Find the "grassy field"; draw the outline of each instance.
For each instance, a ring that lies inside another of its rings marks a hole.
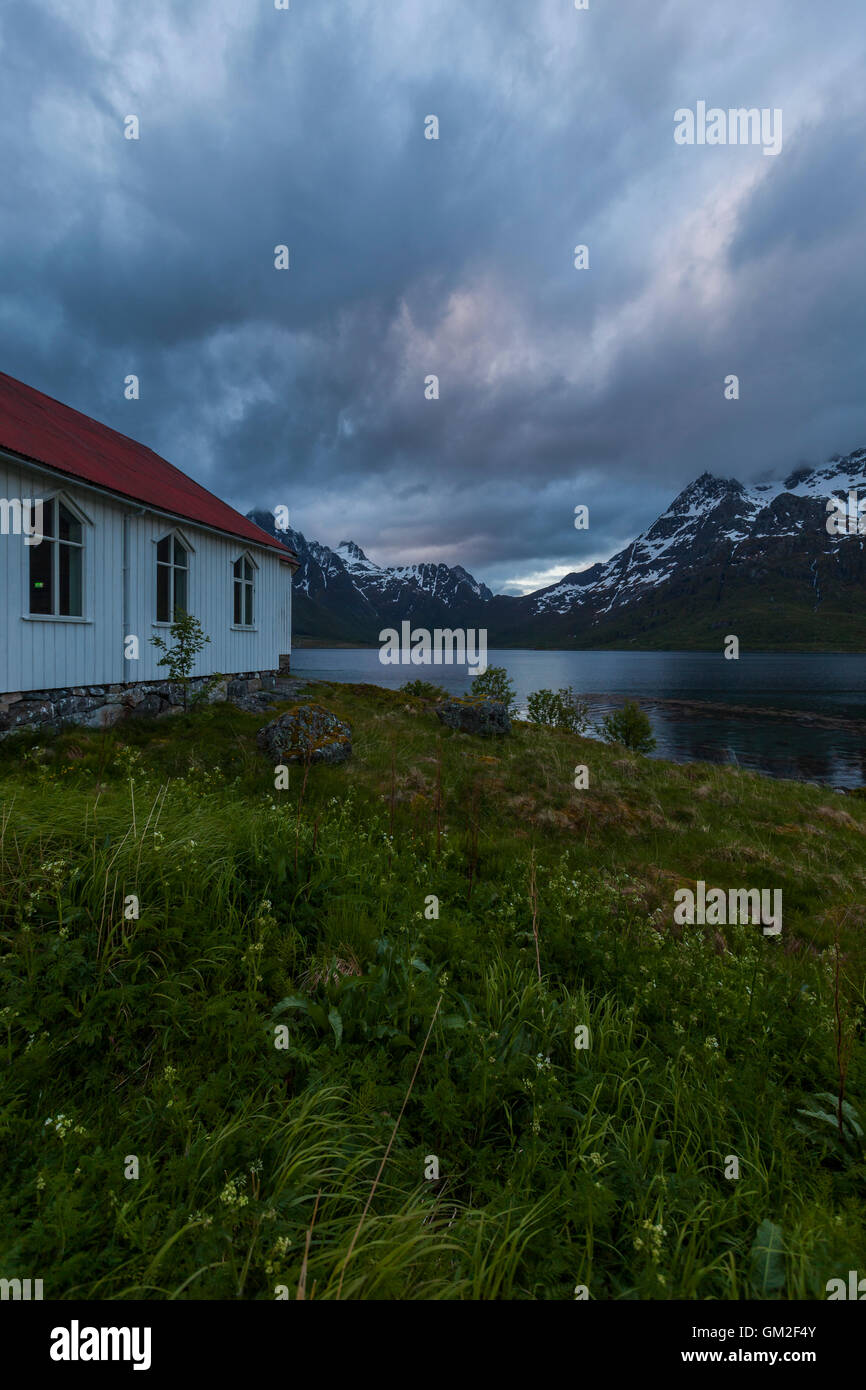
[[[0,1083],[0,1277],[43,1278],[45,1298],[573,1299],[583,1287],[593,1299],[824,1298],[826,1280],[866,1269],[864,975],[866,800],[705,764],[676,766],[552,730],[517,724],[508,740],[487,742],[443,730],[425,702],[373,687],[319,686],[312,695],[353,725],[354,758],[341,767],[292,768],[288,790],[274,790],[274,770],[256,751],[255,732],[267,719],[224,705],[155,722],[129,722],[109,732],[20,737],[0,745],[0,1040],[6,1065]],[[783,934],[765,938],[757,926],[675,927],[673,892],[702,878],[710,886],[782,888]],[[589,766],[589,788],[574,790],[576,765]]]

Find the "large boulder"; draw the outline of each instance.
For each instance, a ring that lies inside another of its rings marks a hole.
[[[313,762],[339,763],[349,758],[352,751],[350,726],[320,705],[311,703],[298,706],[276,718],[260,730],[257,735],[258,748],[276,765],[280,764]]]
[[[455,698],[446,700],[436,706],[436,714],[440,721],[450,728],[469,734],[484,736],[502,736],[511,732],[511,724],[506,705],[490,698],[472,699]]]

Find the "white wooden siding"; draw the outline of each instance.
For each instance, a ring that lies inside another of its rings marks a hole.
[[[186,521],[167,518],[38,471],[0,456],[0,498],[40,498],[63,492],[91,521],[84,528],[84,620],[31,618],[28,613],[28,553],[22,536],[0,535],[0,693],[166,678],[166,670],[157,666],[159,654],[149,641],[158,632],[169,641],[168,628],[156,625],[156,541],[175,529],[191,544],[188,607],[211,639],[200,655],[193,674],[236,673],[277,669],[280,654],[291,652],[291,570],[268,548],[218,534]],[[233,563],[244,552],[256,562],[253,630],[233,629]],[[139,637],[140,660],[123,660],[123,513],[129,517],[129,633]]]

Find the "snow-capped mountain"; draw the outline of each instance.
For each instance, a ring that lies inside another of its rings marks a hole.
[[[720,573],[756,555],[761,547],[775,547],[785,538],[800,542],[830,558],[836,555],[840,538],[828,535],[826,503],[831,496],[845,497],[854,488],[866,500],[866,450],[861,449],[820,469],[800,468],[782,481],[745,486],[734,479],[720,479],[706,472],[685,488],[648,530],[607,562],[567,576],[550,587],[531,596],[535,613],[568,613],[581,607],[593,610],[595,621],[652,593],[672,579],[705,566],[709,557]]]
[[[827,503],[831,497],[847,500],[852,491],[866,502],[866,448],[817,468],[799,468],[782,480],[747,485],[705,473],[687,486],[647,530],[608,561],[567,575],[555,584],[523,597],[495,596],[463,568],[430,563],[387,568],[377,565],[354,542],[344,541],[334,551],[291,531],[281,536],[302,562],[294,583],[296,632],[322,639],[377,642],[379,630],[408,618],[425,627],[463,625],[487,628],[489,646],[695,648],[720,649],[726,634],[738,634],[742,643],[764,650],[866,650],[866,536],[829,534]],[[274,535],[273,517],[257,511],[250,516]]]
[[[294,629],[302,635],[360,641],[377,641],[380,629],[409,619],[424,627],[447,625],[455,616],[492,599],[492,592],[460,566],[428,563],[390,567],[376,565],[354,541],[342,541],[335,550],[307,539],[298,530],[276,531],[272,513],[256,511],[249,513],[250,518],[293,550],[301,563],[293,581]]]
[[[373,563],[355,542],[342,540],[336,551],[358,588],[372,599],[374,595],[391,596],[394,584],[401,587],[414,585],[428,596],[449,605],[492,598],[492,592],[483,584],[479,584],[462,566],[450,567],[444,564],[425,563],[383,568]]]

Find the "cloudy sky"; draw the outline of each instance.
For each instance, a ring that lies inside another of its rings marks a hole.
[[[524,592],[613,553],[656,517],[678,490],[705,469],[751,481],[866,444],[866,144],[863,0],[738,0],[713,6],[689,0],[594,0],[581,12],[568,0],[295,0],[283,11],[270,0],[151,0],[135,7],[117,0],[32,0],[0,7],[0,368],[141,440],[241,509],[287,503],[296,529],[331,545],[351,537],[379,562],[460,562],[498,591]],[[773,157],[756,145],[677,145],[673,113],[698,104],[782,110],[782,151]],[[590,530],[574,531],[574,506],[589,505]],[[124,400],[124,378],[140,377],[140,400]],[[589,269],[574,269],[575,245],[589,246]],[[724,399],[727,375],[739,376],[740,400]],[[290,270],[276,270],[274,248],[289,246]],[[425,378],[439,376],[439,400],[425,400]],[[140,139],[123,138],[128,115],[139,118]],[[425,139],[427,116],[439,118],[439,140]]]

